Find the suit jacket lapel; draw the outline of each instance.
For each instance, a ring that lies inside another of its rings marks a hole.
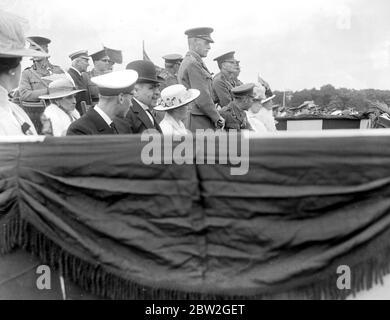
[[[87,113],[92,120],[96,127],[97,131],[101,134],[115,134],[115,132],[113,130],[104,120],[99,114],[100,113],[96,112],[92,107]]]
[[[148,115],[146,114],[147,110],[146,112],[133,98],[132,103],[133,104],[132,108],[134,112],[142,123],[143,123],[146,128],[150,129],[154,128],[153,124],[150,119]]]

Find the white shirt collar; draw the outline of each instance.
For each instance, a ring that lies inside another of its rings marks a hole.
[[[75,71],[81,76],[81,74],[77,69],[72,66],[69,68],[72,69]]]
[[[134,98],[134,99],[145,111],[149,110],[149,107],[145,104],[139,101],[138,99]]]
[[[94,109],[103,119],[107,124],[109,126],[111,125],[112,121],[108,115],[97,105],[94,108]]]

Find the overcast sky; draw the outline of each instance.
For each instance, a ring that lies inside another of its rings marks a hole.
[[[91,54],[100,49],[102,44],[123,51],[124,64],[116,66],[116,70],[124,68],[128,62],[142,58],[142,40],[145,40],[146,51],[155,64],[164,65],[161,56],[170,53],[185,54],[188,48],[184,30],[205,25],[214,28],[212,36],[215,41],[205,61],[210,70],[215,73],[219,71],[213,58],[229,51],[236,51],[236,58],[241,61],[242,72],[239,78],[245,82],[255,82],[258,73],[271,84],[271,88],[281,90],[288,89],[297,90],[316,87],[329,83],[337,87],[390,89],[390,1],[386,0],[201,0],[152,0],[146,1],[124,0],[0,0],[1,8],[17,13],[30,21],[27,35],[39,35],[51,38],[51,62],[65,67],[69,67],[68,53],[87,48]]]

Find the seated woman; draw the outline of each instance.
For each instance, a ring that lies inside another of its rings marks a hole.
[[[24,110],[14,103],[10,101],[9,93],[13,90],[18,87],[21,76],[21,63],[22,57],[47,57],[46,53],[40,52],[25,48],[25,38],[22,25],[20,22],[20,18],[12,14],[0,10],[0,136],[25,135],[38,135],[32,122]]]
[[[250,108],[246,112],[248,120],[252,127],[255,132],[276,132],[275,120],[273,114],[273,107],[272,100],[275,96],[273,95],[267,98],[266,95],[266,88],[261,84],[256,84],[253,91],[255,97],[254,102]]]
[[[76,101],[75,94],[86,90],[76,90],[69,78],[65,78],[55,80],[49,84],[49,94],[38,97],[43,100],[50,100],[51,104],[46,107],[41,119],[43,126],[42,133],[47,135],[60,136],[65,136],[68,128],[72,122],[80,118],[79,112],[75,109],[76,105]]]
[[[172,85],[162,90],[161,95],[161,104],[153,109],[160,111],[165,111],[165,115],[163,119],[160,124],[161,129],[164,135],[184,135],[190,132],[185,128],[184,122],[187,116],[188,110],[188,104],[196,99],[200,95],[200,91],[196,89],[186,89],[182,84],[175,84],[177,85]]]

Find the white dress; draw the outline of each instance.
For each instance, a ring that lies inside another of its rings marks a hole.
[[[247,118],[254,132],[259,133],[263,133],[268,132],[267,128],[265,126],[262,121],[261,121],[257,118],[255,113],[253,113],[249,110],[247,111],[246,112]]]
[[[45,118],[50,122],[51,128],[51,134],[54,136],[66,136],[67,130],[71,123],[80,118],[80,114],[76,109],[68,113],[67,113],[55,104],[51,104],[45,109],[44,114]]]
[[[269,110],[263,107],[262,107],[258,113],[252,113],[249,109],[247,113],[248,117],[256,118],[258,120],[262,122],[268,132],[273,132],[277,131],[275,123],[275,118],[274,118],[272,110]]]
[[[37,135],[36,130],[30,118],[22,108],[15,104],[9,101],[8,93],[6,89],[0,86],[0,136],[18,136],[33,135]],[[28,130],[23,131],[22,126],[26,128],[29,126]]]
[[[162,131],[164,135],[185,135],[189,133],[189,132],[182,121],[177,121],[167,112],[166,112],[164,117],[160,124],[159,124]]]

